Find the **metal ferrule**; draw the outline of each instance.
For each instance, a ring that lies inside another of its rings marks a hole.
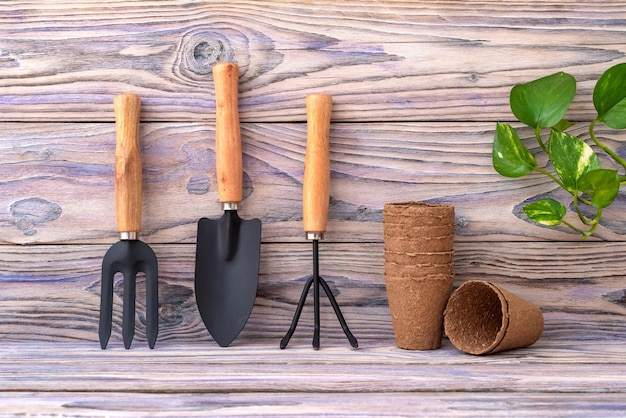
[[[123,231],[125,232],[120,232],[120,240],[138,240],[138,232],[136,231]]]
[[[222,202],[222,209],[223,211],[230,210],[238,210],[238,206],[239,202]]]
[[[324,232],[306,232],[306,239],[311,240],[323,240],[324,238]]]

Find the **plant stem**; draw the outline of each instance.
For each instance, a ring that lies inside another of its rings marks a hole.
[[[533,167],[533,170],[543,174],[547,176],[560,186],[562,188],[566,190],[568,190],[567,189],[560,179],[555,176],[551,173],[546,170],[542,169],[538,167]]]
[[[601,212],[601,209],[598,209],[596,215],[595,219],[591,220],[590,220],[584,215],[580,209],[578,204],[579,198],[576,194],[574,197],[573,204],[576,212],[579,218],[585,225],[590,226],[591,226],[598,223],[599,221],[600,216]]]
[[[581,194],[580,195],[578,190],[577,192],[573,193],[572,194],[574,198],[574,200],[577,200],[588,206],[593,206],[593,205],[590,200],[583,198]]]
[[[578,228],[572,224],[564,220],[561,220],[561,223],[564,225],[568,227],[576,232],[580,233],[581,235],[585,236],[585,231],[582,230]]]
[[[596,145],[600,147],[603,150],[610,156],[619,164],[626,169],[626,161],[623,159],[616,153],[611,149],[601,142],[596,136],[594,132],[595,125],[601,121],[597,118],[591,122],[589,128],[589,132],[590,136]]]
[[[583,239],[585,239],[592,235],[598,227],[599,223],[602,213],[602,208],[599,208],[596,216],[594,220],[593,219],[593,224],[589,230],[583,233]]]
[[[593,235],[599,224],[600,223],[594,223],[596,224],[592,225],[590,229],[586,231],[584,231],[581,229],[562,219],[561,223],[576,232],[581,234],[583,240],[587,239],[589,236]]]
[[[535,126],[535,136],[538,143],[543,151],[549,156],[549,152],[541,137],[541,129],[538,125],[536,128]]]

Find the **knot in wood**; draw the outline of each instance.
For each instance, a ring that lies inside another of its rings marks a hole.
[[[223,53],[224,49],[224,45],[221,41],[217,40],[213,42],[202,41],[196,45],[193,52],[196,63],[204,67],[208,64],[212,65],[214,63],[218,61],[218,57]]]
[[[222,61],[232,61],[234,52],[227,38],[218,33],[205,31],[190,34],[184,39],[181,50],[182,58],[180,61],[181,65],[181,72],[187,76],[196,75],[204,75],[211,74],[213,64]]]

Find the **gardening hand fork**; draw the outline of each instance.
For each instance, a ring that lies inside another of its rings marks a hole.
[[[101,299],[99,333],[101,348],[105,349],[111,334],[114,275],[120,272],[123,276],[123,317],[122,332],[125,349],[130,349],[135,329],[136,275],[143,271],[146,281],[146,334],[149,346],[152,350],[156,342],[158,331],[158,267],[155,253],[148,245],[138,239],[141,223],[142,193],[142,170],[139,143],[139,129],[140,99],[138,95],[124,94],[115,96],[114,105],[116,124],[115,192],[116,204],[117,228],[121,239],[109,249],[103,258],[101,284]]]

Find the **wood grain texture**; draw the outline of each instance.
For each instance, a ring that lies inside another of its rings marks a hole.
[[[623,346],[614,342],[606,342],[601,360],[595,361],[596,346],[582,343],[569,349],[540,345],[542,355],[536,355],[537,348],[499,354],[496,358],[461,355],[446,342],[441,350],[427,352],[407,351],[378,344],[356,350],[343,347],[324,347],[317,352],[308,347],[292,347],[282,351],[272,342],[260,340],[253,345],[238,344],[226,350],[199,344],[180,346],[165,344],[152,350],[145,348],[126,350],[118,346],[104,351],[85,344],[60,344],[57,351],[40,344],[5,345],[1,349],[0,376],[5,383],[5,397],[33,392],[55,392],[60,382],[66,390],[76,393],[73,399],[80,400],[79,393],[110,394],[113,402],[122,402],[120,409],[131,412],[141,404],[129,404],[126,396],[117,397],[116,393],[137,393],[140,400],[150,399],[149,394],[164,393],[175,395],[186,394],[190,406],[207,395],[224,403],[227,394],[243,399],[272,394],[279,399],[286,394],[298,395],[302,403],[317,395],[325,395],[330,403],[338,402],[341,395],[346,395],[349,403],[372,396],[380,401],[379,408],[391,409],[388,414],[396,416],[393,410],[395,400],[415,396],[433,400],[441,393],[444,402],[451,396],[482,405],[493,398],[503,400],[498,394],[507,394],[514,407],[523,407],[529,412],[539,413],[544,408],[549,411],[567,412],[588,402],[602,409],[613,407],[623,413],[626,384],[623,374]],[[452,413],[436,402],[425,406],[442,413]],[[532,404],[524,406],[525,401],[536,397],[547,402],[542,406]],[[580,394],[580,402],[568,407],[563,401]],[[317,411],[295,411],[309,416]],[[548,400],[540,395],[550,395],[554,399]],[[594,402],[590,396],[591,392],[597,396]],[[386,401],[383,394],[391,396]],[[557,386],[560,393],[553,392]]]
[[[334,118],[346,121],[456,121],[510,119],[507,94],[513,84],[564,70],[582,78],[579,88],[582,94],[571,109],[575,119],[591,119],[593,109],[589,100],[594,81],[606,68],[623,60],[626,49],[626,34],[621,23],[626,17],[624,2],[582,3],[562,0],[550,3],[520,2],[515,3],[438,1],[382,2],[373,0],[356,2],[334,1],[297,2],[247,1],[215,2],[177,0],[132,2],[110,1],[103,8],[96,2],[71,1],[56,4],[5,0],[0,7],[0,86],[1,90],[0,115],[1,120],[68,121],[112,120],[111,96],[124,91],[142,95],[145,120],[198,120],[214,117],[212,66],[216,61],[236,61],[241,69],[240,107],[242,121],[305,121],[304,96],[322,89],[336,98]]]
[[[539,228],[523,218],[522,204],[543,197],[566,198],[545,176],[503,179],[493,170],[490,153],[496,121],[511,121],[508,98],[512,85],[563,70],[578,78],[578,94],[566,117],[577,122],[593,119],[592,88],[600,73],[626,56],[626,3],[559,0],[547,2],[457,1],[183,1],[4,1],[0,3],[0,337],[0,416],[284,416],[416,416],[512,415],[519,416],[623,416],[626,412],[626,370],[625,199],[606,212],[598,237],[585,242],[566,230]],[[472,279],[489,280],[539,305],[545,317],[545,332],[533,347],[484,357],[463,355],[445,339],[441,350],[418,352],[396,349],[384,282],[382,212],[384,203],[410,200],[455,205],[455,286]],[[244,171],[241,216],[263,220],[258,296],[247,326],[229,349],[216,347],[197,313],[193,290],[197,219],[221,216],[216,175],[214,63],[235,61],[240,69],[238,94]],[[145,344],[144,277],[138,277],[137,330],[133,348],[124,350],[121,340],[121,277],[115,283],[113,333],[108,350],[99,349],[97,330],[102,255],[116,239],[114,195],[115,137],[113,97],[125,91],[142,97],[140,136],[143,167],[143,238],[159,257],[159,338],[153,351]],[[322,297],[321,351],[312,350],[312,305],[306,305],[297,331],[287,350],[278,349],[312,265],[312,249],[302,235],[302,192],[307,129],[305,96],[321,92],[333,95],[333,121],[330,128],[330,199],[326,239],[320,243],[320,271],[331,287],[361,348],[351,350],[331,309]],[[598,135],[622,155],[626,135],[600,127]],[[589,141],[585,126],[575,126],[571,133]],[[521,136],[533,148],[531,130]]]
[[[484,397],[475,394],[447,392],[415,393],[369,393],[365,396],[352,393],[241,393],[132,393],[120,392],[96,393],[90,392],[63,393],[29,392],[0,396],[1,401],[0,412],[8,416],[18,416],[28,414],[81,417],[119,416],[132,417],[154,416],[158,414],[164,416],[204,417],[209,416],[318,416],[323,415],[346,416],[392,416],[396,417],[427,416],[450,416],[463,417],[504,415],[529,416],[540,414],[544,417],[561,417],[568,414],[609,417],[623,417],[624,402],[622,393],[584,393],[562,394],[555,398],[554,394],[544,393],[510,393],[494,392]]]
[[[577,338],[603,341],[625,338],[624,320],[626,316],[625,287],[622,275],[623,263],[617,261],[625,249],[624,243],[560,243],[551,245],[552,258],[545,259],[545,245],[538,243],[457,244],[455,259],[456,285],[471,279],[489,280],[537,304],[546,316],[544,339],[569,341]],[[0,302],[0,341],[9,342],[47,341],[54,342],[88,341],[96,344],[99,303],[101,261],[108,245],[77,245],[39,246],[31,247],[2,246],[0,254],[0,283],[3,290]],[[327,281],[343,310],[350,327],[359,340],[384,340],[393,345],[393,335],[383,276],[383,244],[320,243],[320,247],[320,273]],[[310,244],[262,244],[260,274],[256,302],[249,320],[239,339],[246,340],[270,338],[279,339],[286,332],[305,281],[312,272],[312,248]],[[193,293],[195,245],[152,245],[159,261],[159,342],[172,341],[180,344],[211,340],[198,314]],[[322,312],[322,347],[326,338],[341,344],[343,334],[330,307],[324,301]],[[136,345],[145,340],[145,280],[138,278]],[[122,277],[115,283],[113,331],[112,343],[121,340]],[[295,337],[312,338],[312,308],[307,305]],[[578,263],[582,258],[589,266],[582,272]]]
[[[580,364],[578,370],[570,365],[588,352],[594,353],[593,348],[582,346],[575,350],[563,352],[561,348],[544,345],[545,359],[533,356],[531,348],[499,355],[497,361],[489,361],[487,357],[459,355],[447,341],[442,349],[434,352],[407,351],[374,344],[367,348],[355,350],[343,347],[328,347],[320,349],[324,356],[320,356],[307,345],[281,351],[271,342],[260,340],[254,345],[237,344],[230,350],[221,350],[201,344],[190,344],[183,348],[167,343],[154,350],[143,348],[128,351],[118,346],[106,351],[84,344],[59,344],[63,351],[46,350],[41,344],[24,344],[22,352],[12,350],[15,346],[9,344],[2,351],[1,372],[4,379],[9,378],[7,389],[38,390],[50,389],[52,383],[38,378],[51,364],[62,363],[64,367],[48,371],[49,376],[64,377],[72,390],[86,391],[100,372],[109,373],[110,383],[116,383],[119,390],[131,389],[137,373],[153,368],[154,379],[144,385],[142,393],[169,388],[172,392],[189,391],[194,385],[193,379],[180,379],[190,373],[199,379],[195,383],[195,392],[237,392],[236,385],[241,382],[240,391],[257,392],[279,391],[289,384],[292,392],[351,392],[356,389],[366,392],[426,392],[445,388],[445,379],[455,383],[449,388],[461,391],[481,389],[497,389],[497,381],[483,378],[503,368],[513,374],[503,378],[504,385],[500,389],[526,391],[533,387],[530,381],[534,381],[534,392],[546,392],[557,381],[562,381],[566,392],[583,392],[596,385],[607,388],[611,386],[615,392],[625,392],[624,379],[614,367],[620,363],[619,355],[623,353],[615,343],[607,343],[607,349],[614,354],[604,361],[598,361],[593,364]],[[376,369],[396,370],[398,379],[382,387],[374,386],[391,374],[378,374]],[[333,364],[351,363],[354,367],[351,376],[343,370],[334,369]],[[583,375],[594,366],[605,372],[583,379],[570,378]],[[549,367],[565,375],[541,374],[540,367]],[[294,379],[267,379],[270,373],[289,375]],[[231,379],[236,374],[245,374],[249,379]],[[527,367],[528,375],[525,380],[519,378],[525,371],[520,365]],[[472,370],[472,378],[464,381],[468,376],[461,372]],[[27,368],[21,365],[28,358],[33,359]],[[429,367],[430,371],[418,373],[419,367]],[[109,388],[92,388],[96,391],[109,391]],[[437,379],[426,385],[429,376]],[[175,360],[177,368],[172,371],[171,364]],[[87,379],[74,378],[82,373]],[[343,387],[335,385],[340,381],[345,383]],[[213,388],[204,385],[218,384]],[[84,359],[94,359],[91,364]],[[250,366],[258,362],[258,367]]]
[[[564,203],[570,202],[546,176],[532,174],[522,179],[507,179],[497,174],[491,164],[491,148],[495,124],[486,123],[402,123],[332,124],[330,134],[331,179],[329,217],[326,238],[330,241],[382,242],[382,207],[388,202],[412,200],[454,204],[457,216],[456,241],[579,240],[579,236],[564,229],[540,228],[528,221],[520,208],[524,202],[541,197],[565,198]],[[112,243],[116,238],[113,178],[115,138],[114,124],[67,124],[0,123],[0,187],[0,239],[6,243]],[[147,243],[195,243],[197,220],[203,217],[218,218],[221,214],[215,172],[214,124],[206,123],[142,123],[140,128],[143,166],[143,234]],[[306,141],[306,124],[261,124],[242,125],[244,164],[244,202],[240,210],[242,218],[260,218],[263,223],[263,242],[302,241],[302,187]],[[626,231],[622,219],[626,201],[620,197],[615,207],[606,210],[598,235],[601,239],[621,241]],[[626,134],[602,130],[598,133],[615,149],[619,149]],[[581,126],[572,132],[585,137],[587,132]]]

